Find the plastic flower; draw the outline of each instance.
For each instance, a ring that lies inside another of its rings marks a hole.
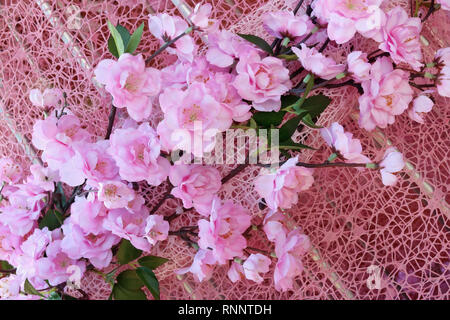
[[[30,175],[27,179],[27,183],[36,185],[46,191],[54,191],[55,186],[55,182],[60,180],[58,172],[50,169],[50,168],[42,166],[38,164],[34,164],[30,166],[31,177]]]
[[[111,209],[125,208],[135,197],[135,192],[131,189],[125,184],[121,182],[117,181],[107,181],[99,183],[98,200],[103,202],[106,208]]]
[[[135,128],[116,129],[112,134],[110,138],[110,146],[107,151],[115,161],[118,167],[121,178],[130,182],[136,182],[145,180],[151,185],[158,185],[167,178],[168,172],[170,165],[168,160],[160,156],[160,143],[153,128],[147,123],[143,123],[139,127]]]
[[[194,207],[201,215],[209,215],[214,197],[221,187],[221,177],[218,170],[210,166],[194,165],[175,165],[170,168],[169,178],[171,183],[174,187],[170,193],[183,201],[183,207],[188,209]]]
[[[266,273],[269,271],[269,267],[271,263],[271,259],[264,255],[259,253],[256,254],[251,254],[242,265],[244,272],[244,274],[247,279],[255,281],[256,283],[260,283],[264,280],[259,273]]]
[[[358,82],[361,82],[370,79],[370,75],[371,65],[368,61],[367,54],[360,51],[353,51],[347,56],[348,70],[349,74]]]
[[[71,206],[71,221],[79,226],[84,232],[89,233],[96,235],[104,232],[103,223],[108,211],[101,201],[97,199],[90,197],[88,199],[84,197],[76,197],[74,202]]]
[[[233,261],[227,273],[228,278],[234,283],[240,280],[246,279],[245,278],[244,270],[242,264]]]
[[[175,16],[171,16],[165,13],[161,13],[159,14],[149,16],[149,29],[153,36],[160,40],[161,44],[163,44],[173,39],[183,33],[188,29],[188,25],[182,18]],[[167,48],[168,53],[177,55],[180,60],[193,62],[196,47],[193,39],[190,35],[186,35],[176,41],[172,47]],[[197,15],[197,19],[202,23],[203,17]]]
[[[202,156],[204,152],[208,152],[214,149],[216,134],[229,128],[232,123],[232,113],[220,103],[212,97],[203,83],[195,82],[185,90],[174,88],[168,88],[161,94],[159,99],[161,108],[164,113],[164,119],[158,124],[157,129],[164,150],[170,151],[178,149],[183,150],[198,156]]]
[[[434,103],[430,98],[425,95],[422,95],[418,97],[413,101],[413,106],[408,111],[408,116],[413,120],[422,124],[425,122],[421,116],[421,113],[426,113],[431,111],[434,105]]]
[[[75,154],[73,147],[75,143],[84,143],[89,142],[91,136],[86,130],[82,129],[79,119],[75,116],[70,114],[63,115],[59,119],[52,114],[44,120],[38,120],[33,127],[32,144],[38,149],[43,151],[41,156],[42,160],[48,163],[48,167],[52,170],[59,170],[61,166],[70,160]]]
[[[275,172],[263,173],[255,179],[255,189],[262,198],[264,198],[267,205],[270,209],[275,210],[279,208],[288,209],[298,202],[298,192],[306,190],[310,188],[314,181],[312,174],[314,170],[307,168],[295,166],[298,161],[298,156],[288,160]]]
[[[314,48],[308,48],[303,42],[300,49],[296,47],[292,47],[292,50],[298,58],[305,69],[324,79],[329,80],[335,77],[339,74],[345,71],[345,65],[341,64],[337,64],[334,60],[325,56],[316,49]]]
[[[148,216],[146,220],[145,233],[145,237],[151,245],[155,245],[157,241],[163,241],[167,239],[169,230],[169,222],[165,220],[162,215],[153,214]]]
[[[386,150],[384,157],[382,161],[379,165],[383,184],[387,186],[394,186],[397,182],[398,178],[393,174],[400,171],[404,168],[405,164],[403,159],[403,155],[399,152],[394,149],[396,148],[391,147]]]
[[[440,4],[442,9],[445,10],[449,10],[450,12],[450,0],[436,0],[437,3]]]
[[[141,54],[135,56],[128,53],[124,53],[119,57],[118,61],[107,59],[102,60],[95,69],[95,76],[98,81],[105,85],[105,89],[113,96],[113,104],[118,108],[126,108],[130,117],[137,121],[141,121],[149,117],[152,110],[153,98],[160,92],[161,84],[161,78],[160,71],[154,68],[146,68],[144,60]]]
[[[419,70],[422,65],[422,54],[420,40],[420,34],[422,27],[420,18],[411,18],[404,9],[400,7],[397,7],[388,12],[387,17],[387,21],[382,31],[383,39],[379,47],[383,51],[389,52],[391,57],[395,63],[405,62],[412,66],[415,70]]]
[[[194,260],[191,266],[184,268],[175,271],[176,274],[184,274],[190,271],[198,281],[201,282],[205,280],[209,280],[211,278],[214,268],[214,267],[217,262],[211,250],[207,250],[199,249],[194,257]]]
[[[119,178],[119,170],[114,160],[107,152],[110,145],[109,140],[101,140],[96,143],[78,143],[73,146],[74,156],[68,161],[61,165],[59,172],[61,177],[61,181],[71,186],[81,185],[86,180],[87,185],[95,187],[99,187],[99,182],[106,180],[113,180]]]
[[[203,4],[197,3],[192,13],[189,17],[190,21],[196,26],[206,31],[210,31],[211,28],[216,25],[216,21],[209,18],[211,14],[212,9],[212,5],[210,4]]]
[[[109,231],[97,234],[88,233],[83,231],[79,225],[73,223],[71,216],[64,221],[62,228],[64,235],[64,237],[61,242],[61,248],[64,253],[66,253],[69,258],[74,259],[86,258],[91,262],[94,267],[101,269],[107,267],[111,262],[113,255],[111,249],[113,246],[120,242],[120,238]]]
[[[304,14],[305,15],[295,16],[292,11],[279,11],[275,12],[270,12],[266,13],[263,17],[263,26],[268,33],[273,36],[280,39],[288,38],[292,41],[298,42],[300,38],[310,32],[314,26],[310,19],[308,15]]]
[[[274,57],[261,58],[257,50],[250,50],[247,54],[241,56],[239,61],[236,67],[237,75],[233,83],[234,86],[242,98],[253,102],[253,107],[259,111],[279,111],[281,104],[280,97],[293,87],[289,77],[289,70],[283,65],[283,61]]]
[[[358,139],[354,139],[352,133],[344,132],[344,129],[339,123],[335,122],[328,128],[323,128],[319,130],[323,138],[330,147],[332,147],[334,152],[337,152],[349,162],[352,163],[366,163],[370,161],[369,159],[361,154],[362,148],[360,141]]]
[[[437,87],[438,93],[442,96],[446,97],[450,97],[450,48],[444,48],[437,51],[435,58],[439,64],[439,73],[437,81]]]
[[[0,181],[4,183],[14,184],[18,182],[22,177],[22,168],[10,158],[1,158],[0,161]]]
[[[206,60],[213,65],[223,68],[230,67],[241,55],[245,54],[248,50],[252,50],[253,48],[249,43],[244,41],[243,39],[231,32],[226,30],[219,30],[221,31],[212,32],[208,34],[208,50],[206,53]]]
[[[38,89],[32,89],[29,94],[29,97],[32,104],[41,108],[48,107],[56,107],[62,104],[63,100],[63,93],[60,89],[54,88],[46,88],[43,93]]]
[[[234,204],[230,201],[221,204],[218,197],[213,202],[212,209],[209,221],[204,219],[198,221],[199,231],[199,239],[198,244],[200,248],[207,250],[211,250],[215,258],[219,264],[223,264],[228,260],[230,260],[237,256],[242,256],[243,252],[247,245],[247,241],[242,234],[250,225],[251,216],[248,211],[239,205]]]
[[[385,17],[383,11],[379,8],[383,0],[317,0],[312,2],[313,15],[319,18],[320,22],[328,22],[327,30],[329,38],[339,44],[345,43],[352,39],[357,31],[364,36],[378,40],[380,29],[384,23]]]
[[[372,67],[371,74],[371,80],[363,82],[362,86],[364,90],[364,94],[359,97],[360,114],[360,118],[359,122],[360,126],[370,131],[377,126],[381,128],[386,128],[388,124],[393,124],[395,120],[395,116],[403,113],[408,107],[413,98],[414,91],[409,84],[409,73],[399,69],[394,70],[392,64],[388,58],[384,57],[377,60]]]

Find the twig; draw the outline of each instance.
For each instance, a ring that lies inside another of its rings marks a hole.
[[[114,126],[115,117],[117,109],[114,105],[112,105],[110,111],[110,113],[108,119],[108,124],[107,131],[105,136],[105,140],[107,140],[109,139],[112,132],[113,124]]]

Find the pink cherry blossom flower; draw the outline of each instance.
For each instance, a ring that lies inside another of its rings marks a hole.
[[[197,3],[192,13],[189,17],[189,19],[192,23],[192,24],[205,31],[209,31],[215,26],[217,21],[209,18],[211,14],[212,9],[212,5],[208,3],[207,4],[203,4]]]
[[[129,240],[136,248],[147,252],[150,250],[150,246],[145,237],[145,222],[149,212],[144,207],[143,210],[136,212],[131,212],[125,209],[118,209],[110,210],[107,216],[103,222],[103,227],[119,237]]]
[[[22,171],[23,173],[21,166],[16,163],[10,158],[1,158],[0,161],[0,181],[4,183],[14,184],[18,182],[22,177]]]
[[[439,73],[437,81],[437,89],[440,96],[446,97],[450,97],[450,47],[448,48],[444,48],[437,51],[435,58],[439,64]]]
[[[339,44],[345,43],[352,39],[357,31],[364,36],[378,40],[381,27],[384,24],[385,16],[380,7],[383,0],[317,0],[312,2],[313,14],[322,22],[328,22],[327,32],[330,39],[335,41]]]
[[[397,182],[398,178],[393,174],[400,171],[404,168],[405,164],[403,159],[403,155],[392,147],[390,147],[385,151],[384,157],[382,161],[379,165],[381,169],[380,172],[382,177],[382,181],[384,185],[389,186],[394,186]]]
[[[251,254],[246,260],[243,264],[243,268],[245,276],[247,279],[257,282],[255,283],[260,283],[264,280],[259,273],[266,273],[269,271],[269,267],[271,263],[271,259],[264,255],[259,253],[255,254]]]
[[[243,54],[248,51],[253,49],[252,45],[233,33],[227,30],[221,30],[216,32],[212,32],[208,34],[208,50],[206,54],[206,60],[213,65],[223,68],[230,67]]]
[[[14,299],[14,301],[19,294],[20,294],[20,290],[23,282],[24,281],[21,277],[14,274],[10,274],[9,276],[1,278],[0,281],[0,299],[3,300],[10,299]]]
[[[64,237],[61,242],[61,248],[64,253],[66,253],[69,258],[74,259],[86,258],[92,263],[94,267],[101,269],[107,267],[110,263],[113,257],[111,248],[120,241],[120,237],[117,236],[108,231],[96,235],[91,233],[84,232],[79,225],[71,222],[71,216],[64,221],[62,228],[64,235]]]
[[[37,272],[40,277],[49,281],[50,285],[55,286],[64,282],[68,280],[71,274],[70,269],[71,265],[72,266],[78,267],[81,275],[85,272],[86,267],[86,263],[84,261],[71,259],[62,251],[61,246],[61,240],[55,240],[48,245],[46,249],[46,257],[41,258],[37,262]]]
[[[167,239],[169,230],[169,222],[165,220],[162,215],[153,214],[148,216],[146,220],[145,233],[145,237],[151,245],[155,245],[157,241],[163,241]]]
[[[232,123],[232,115],[230,111],[212,97],[203,83],[196,82],[189,86],[185,91],[177,88],[168,88],[161,94],[159,99],[162,111],[164,112],[164,119],[158,124],[157,129],[164,150],[170,151],[178,149],[183,150],[198,156],[202,156],[204,152],[208,152],[214,149],[216,134],[229,128]]]
[[[324,79],[329,80],[334,78],[339,74],[344,72],[346,68],[344,64],[338,64],[332,59],[327,57],[314,48],[308,48],[303,42],[300,49],[296,47],[292,47],[292,51],[296,54],[300,61],[303,67],[307,70]]]
[[[370,79],[370,75],[371,65],[368,61],[367,54],[360,51],[353,51],[347,56],[348,70],[353,79],[359,82],[365,81]]]
[[[111,209],[125,208],[135,197],[135,192],[131,189],[125,184],[121,182],[117,181],[107,181],[99,183],[98,200],[103,202],[106,208]]]
[[[399,69],[394,70],[392,64],[388,58],[384,57],[377,60],[372,67],[371,74],[371,80],[362,83],[364,94],[359,98],[360,112],[360,118],[359,122],[360,126],[370,131],[377,126],[381,128],[386,128],[388,124],[393,124],[395,120],[395,116],[403,113],[408,107],[413,98],[414,91],[409,84],[409,73]]]
[[[436,0],[437,3],[440,4],[442,9],[445,10],[446,10],[450,11],[450,0]]]
[[[137,128],[116,129],[112,134],[110,138],[110,145],[108,152],[116,162],[121,178],[130,182],[136,182],[145,180],[151,185],[158,185],[167,178],[170,165],[168,160],[160,156],[160,143],[155,132],[148,123],[143,123]]]
[[[406,11],[400,7],[396,7],[387,13],[387,21],[383,29],[383,39],[379,47],[382,50],[390,53],[391,57],[395,63],[405,62],[412,66],[416,70],[418,71],[422,65],[422,55],[420,37],[422,26],[420,18],[409,17]]]
[[[106,180],[113,180],[119,178],[119,170],[111,156],[106,152],[110,145],[109,140],[101,140],[96,143],[78,143],[73,145],[74,156],[67,162],[61,165],[60,171],[61,181],[73,187],[80,185],[86,180],[86,184],[90,186],[97,187],[99,186],[99,182]]]
[[[233,86],[231,86],[228,84],[234,82],[235,76],[229,73],[218,72],[210,79],[205,84],[210,93],[216,101],[220,102],[223,106],[231,112],[233,120],[237,122],[243,122],[248,120],[252,117],[252,113],[250,112],[251,106],[243,101],[238,93],[237,89]]]
[[[281,104],[280,97],[293,87],[289,77],[289,70],[283,65],[283,61],[274,57],[261,58],[257,50],[249,50],[246,54],[241,56],[236,68],[238,74],[233,82],[233,86],[235,87],[242,98],[253,102],[253,107],[259,111],[279,111]]]
[[[310,19],[308,15],[304,14],[299,16],[294,16],[293,11],[277,11],[275,12],[270,12],[266,13],[263,17],[263,26],[266,31],[271,35],[277,38],[281,39],[288,38],[292,41],[297,42],[301,40],[301,37],[305,35],[311,31],[314,26]]]
[[[95,69],[95,76],[98,81],[105,85],[105,89],[113,96],[113,104],[118,108],[126,108],[130,117],[137,121],[141,121],[149,117],[152,110],[153,98],[160,92],[161,86],[161,78],[160,71],[154,68],[146,68],[144,60],[141,54],[134,56],[128,53],[124,53],[119,57],[118,61],[107,59],[102,60]]]
[[[290,159],[285,163],[275,172],[263,173],[255,179],[255,189],[262,198],[264,198],[267,205],[270,209],[275,210],[279,208],[288,209],[298,202],[298,192],[306,190],[310,188],[314,181],[312,174],[314,170],[307,168],[295,166],[298,161],[298,156]]]
[[[62,106],[63,100],[63,92],[59,89],[55,88],[51,89],[47,88],[42,92],[38,89],[32,89],[29,94],[30,101],[36,106],[41,108],[48,107],[55,107]]]
[[[199,249],[194,257],[194,260],[191,266],[184,268],[175,271],[176,274],[184,274],[188,272],[191,272],[196,280],[200,282],[210,279],[212,275],[214,268],[215,264],[217,263],[214,255],[211,250],[207,250]]]
[[[69,114],[61,116],[59,120],[56,116],[52,115],[43,120],[38,120],[33,127],[32,144],[38,149],[43,151],[41,159],[48,163],[48,167],[52,170],[59,170],[63,164],[70,160],[74,155],[73,144],[80,142],[84,143],[89,142],[91,136],[87,131],[81,128],[80,120],[76,116]]]
[[[368,163],[370,160],[362,154],[362,148],[361,144],[359,140],[353,138],[353,134],[348,132],[344,132],[344,129],[339,123],[335,122],[328,128],[323,128],[319,130],[323,138],[329,146],[333,148],[333,152],[337,152],[341,156],[345,158],[347,162],[352,163]]]
[[[239,205],[234,204],[230,201],[221,204],[219,197],[213,201],[210,221],[203,219],[198,222],[199,230],[199,239],[198,243],[199,247],[206,250],[211,249],[214,256],[219,264],[223,264],[237,256],[243,256],[243,249],[247,247],[247,242],[245,238],[242,234],[250,225],[251,216],[248,211]]]
[[[188,209],[194,207],[201,215],[209,215],[214,197],[220,189],[221,185],[221,177],[218,170],[210,166],[194,165],[180,165],[171,166],[169,177],[171,183],[174,187],[170,193],[183,201],[183,206]]]
[[[30,166],[30,171],[32,175],[28,178],[27,183],[34,184],[46,191],[54,191],[54,183],[60,180],[58,172],[47,167],[44,167],[38,164],[34,164]]]
[[[103,221],[107,214],[107,210],[103,203],[97,199],[88,198],[82,197],[76,197],[74,202],[71,206],[71,221],[79,226],[84,232],[89,233],[96,235],[104,232]]]
[[[415,99],[413,103],[413,107],[408,110],[408,116],[413,120],[422,124],[425,122],[421,116],[421,113],[427,113],[431,111],[434,105],[434,103],[428,96],[424,95],[421,95]]]
[[[11,265],[16,265],[16,257],[22,254],[20,247],[23,241],[23,238],[11,232],[10,228],[6,225],[0,222],[0,260],[4,261],[8,261]]]
[[[43,257],[45,251],[48,245],[52,240],[52,235],[46,226],[43,230],[35,228],[33,232],[21,245],[22,254],[17,259],[16,274],[24,279],[28,279],[35,288],[39,290],[47,287],[47,285],[39,275],[38,270],[38,260]]]
[[[159,39],[161,44],[163,44],[173,39],[183,33],[188,29],[188,24],[181,18],[177,16],[171,16],[165,13],[161,13],[159,14],[149,16],[149,28],[152,35]],[[193,39],[190,35],[186,35],[177,41],[176,41],[173,47],[166,48],[168,53],[177,55],[180,60],[192,62],[196,51],[196,46]],[[204,18],[200,16],[200,22]]]
[[[234,261],[233,261],[227,273],[228,278],[234,283],[240,280],[246,279],[245,278],[244,270],[243,265]]]

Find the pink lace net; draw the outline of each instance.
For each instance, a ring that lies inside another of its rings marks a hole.
[[[450,299],[449,243],[450,238],[448,136],[449,100],[436,96],[436,106],[425,117],[425,126],[412,122],[405,114],[397,117],[396,123],[385,130],[368,133],[357,126],[357,92],[352,87],[325,91],[334,101],[319,121],[323,126],[337,120],[362,141],[366,155],[378,161],[387,146],[393,145],[403,153],[408,163],[400,183],[394,187],[383,187],[378,172],[328,169],[315,172],[316,182],[310,190],[301,194],[298,206],[287,212],[292,227],[298,226],[311,238],[312,250],[304,259],[305,272],[296,280],[294,290],[282,294],[274,290],[271,274],[259,285],[249,281],[231,283],[226,275],[227,267],[218,267],[212,280],[201,283],[195,282],[191,275],[177,276],[172,272],[191,263],[194,252],[181,241],[172,237],[154,248],[152,254],[170,258],[170,262],[157,269],[163,299]],[[31,105],[27,95],[32,88],[58,87],[67,92],[70,109],[78,116],[89,131],[100,136],[104,135],[111,99],[93,80],[93,68],[102,58],[110,58],[106,45],[108,34],[106,20],[119,23],[132,30],[147,20],[148,14],[158,12],[180,14],[170,0],[96,1],[82,0],[74,1],[4,0],[0,6],[0,155],[12,157],[25,168],[38,159],[29,142],[33,123],[42,116],[42,111]],[[261,27],[261,13],[287,6],[284,1],[215,0],[213,15],[226,28],[267,37]],[[222,198],[233,199],[252,211],[255,221],[260,221],[263,213],[258,207],[258,195],[253,191],[252,180],[260,170],[250,167],[226,184],[221,192]],[[424,35],[431,44],[424,48],[426,61],[430,61],[436,49],[450,46],[450,14],[442,11],[435,14],[424,26]],[[303,152],[300,160],[325,160],[329,154],[318,133],[305,129],[296,136],[297,141],[303,140],[320,150]],[[92,299],[106,299],[110,293],[110,286],[97,274],[92,272],[83,277],[82,284]],[[337,50],[330,45],[325,52],[338,60],[353,49],[371,52],[375,48],[374,43],[357,37],[353,42]],[[167,188],[163,185],[157,188],[140,186],[151,208],[160,198]],[[147,56],[159,46],[146,27],[139,50]],[[370,290],[368,266],[380,267],[381,286]],[[199,217],[191,214],[176,219],[172,229],[194,224]],[[250,246],[264,248],[270,245],[258,232],[254,231]],[[155,67],[165,66],[174,59],[164,53],[153,62]],[[163,214],[173,213],[178,204],[170,199],[159,211]],[[409,0],[384,1],[388,7],[400,5],[409,10]],[[233,166],[221,166],[222,174],[226,174]],[[155,111],[153,125],[161,118],[160,112]],[[192,8],[196,3],[187,1]]]

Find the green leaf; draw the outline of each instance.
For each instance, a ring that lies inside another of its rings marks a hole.
[[[314,86],[314,75],[310,74],[309,75],[309,79],[306,86],[305,91],[303,95],[299,101],[294,105],[294,110],[296,110],[298,114],[302,113],[303,110],[301,109],[308,96],[310,92]]]
[[[124,288],[131,291],[140,289],[145,285],[137,275],[135,270],[125,270],[118,275],[116,279],[116,285],[119,285]]]
[[[308,111],[309,112],[307,113],[311,115],[311,118],[315,118],[319,116],[328,106],[331,102],[331,99],[324,95],[320,94],[318,95],[312,96],[305,100],[303,104],[302,108]]]
[[[119,23],[116,27],[116,28],[119,33],[121,37],[125,48],[128,46],[131,36],[127,29],[121,25]],[[125,50],[124,51],[125,53]]]
[[[281,97],[281,109],[283,109],[296,103],[298,99],[298,96],[294,95],[286,95]]]
[[[14,268],[14,267],[10,265],[7,261],[2,261],[4,260],[0,261],[0,266],[2,270],[13,270]]]
[[[119,249],[117,253],[117,258],[120,264],[126,264],[131,261],[136,259],[142,254],[142,250],[137,249],[133,246],[129,240],[123,239],[120,245]]]
[[[58,182],[56,186],[56,189],[55,193],[59,195],[60,195],[61,207],[62,208],[66,206],[67,200],[66,196],[63,189],[62,184],[61,182]]]
[[[25,293],[29,294],[34,295],[40,296],[45,298],[45,296],[34,288],[32,284],[30,283],[28,279],[26,279],[24,285],[24,289]]]
[[[56,210],[48,210],[44,217],[42,219],[39,223],[39,228],[42,229],[46,226],[50,231],[54,230],[62,226],[64,220],[63,215],[62,213]]]
[[[302,122],[306,125],[311,128],[317,129],[324,128],[321,126],[317,126],[312,119],[310,114],[307,114],[302,118]]]
[[[280,149],[291,150],[309,149],[314,150],[318,150],[314,148],[304,144],[295,142],[291,139],[288,140],[283,142],[281,142],[279,147]]]
[[[263,39],[257,36],[248,34],[242,34],[238,33],[238,35],[249,42],[250,42],[271,55],[273,55],[273,51],[270,45]]]
[[[157,268],[170,260],[162,257],[154,256],[149,255],[151,256],[146,256],[139,259],[138,262],[141,266],[146,267],[152,270],[156,269]]]
[[[300,122],[301,118],[300,116],[297,116],[289,120],[280,128],[279,135],[280,144],[285,141],[286,141],[291,138],[298,126]]]
[[[153,271],[146,267],[139,267],[135,270],[137,274],[144,283],[151,293],[156,300],[160,300],[160,294],[159,283]]]
[[[258,112],[254,114],[253,118],[256,122],[258,124],[261,126],[266,127],[270,127],[271,125],[275,126],[279,126],[281,124],[286,113],[285,111],[280,111],[278,112]]]
[[[141,40],[142,35],[144,27],[144,23],[142,23],[134,32],[131,36],[125,50],[126,53],[133,53],[137,48]]]
[[[116,49],[115,51],[113,47],[112,49],[112,42],[110,46],[110,41],[108,41],[108,48],[113,55],[118,58],[119,57],[124,53],[124,40],[121,35],[117,28],[109,21],[108,20],[107,24],[111,34]]]
[[[61,296],[56,292],[51,292],[47,298],[47,300],[62,300]]]
[[[145,294],[142,289],[136,290],[129,290],[119,285],[115,285],[113,288],[111,295],[113,296],[115,300],[147,300],[147,298]]]
[[[112,36],[110,36],[108,40],[108,50],[114,57],[119,58],[119,53],[118,53],[116,45]]]

